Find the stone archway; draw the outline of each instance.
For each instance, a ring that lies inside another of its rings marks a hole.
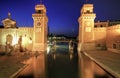
[[[22,41],[22,36],[20,36],[18,42],[20,52],[23,52]]]
[[[6,37],[6,44],[12,45],[12,41],[13,39],[12,35],[8,34]]]
[[[6,50],[7,54],[10,54],[12,51],[12,43],[13,39],[12,35],[8,34],[6,37]]]

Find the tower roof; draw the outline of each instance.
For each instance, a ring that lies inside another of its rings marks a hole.
[[[35,9],[36,13],[41,14],[46,14],[46,8],[44,4],[39,4],[35,6]]]
[[[33,14],[32,15],[33,18],[36,17],[46,16],[46,8],[44,4],[42,4],[42,2],[39,4],[35,5],[35,13]]]
[[[46,9],[44,5],[43,4],[39,4],[35,6],[35,10],[37,10]]]
[[[93,4],[84,4],[81,10],[81,14],[83,13],[87,13],[90,12],[88,13],[93,13]]]
[[[43,3],[42,5],[42,0],[40,0],[40,4],[36,5],[35,8],[36,11],[41,10],[46,10],[45,6],[44,5]]]

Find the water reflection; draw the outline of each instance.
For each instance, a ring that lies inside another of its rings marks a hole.
[[[78,63],[77,54],[72,54],[66,53],[68,54],[57,53],[56,51],[56,54],[52,54],[52,53],[48,55],[48,62],[47,60],[48,66],[48,70],[47,68],[48,74],[48,78],[78,78]],[[54,58],[55,56],[55,60]]]
[[[47,61],[48,59],[47,64],[48,64],[47,66],[48,78],[78,78],[78,63],[77,52],[74,53],[74,51],[70,49],[69,44],[69,42],[65,43],[67,42],[56,42],[55,48],[54,45],[51,51],[47,56]]]
[[[69,46],[68,43],[56,43],[55,47],[54,45],[50,45],[49,47],[46,56],[44,53],[40,53],[38,56],[36,52],[35,56],[32,59],[31,63],[30,64],[26,69],[25,67],[25,71],[23,71],[18,75],[20,76],[15,78],[77,78],[78,78],[78,63],[77,52],[73,53],[75,52],[73,50],[69,50]],[[29,74],[28,73],[27,77],[25,77],[26,75],[27,74],[22,75],[24,74],[21,74],[25,72],[28,72]],[[28,71],[32,71],[32,75],[30,72]]]
[[[54,61],[56,58],[56,54],[54,52],[53,57]]]
[[[91,60],[83,54],[81,52],[78,59],[77,51],[77,47],[75,47],[75,45],[72,47],[68,47],[71,46],[67,43],[55,43],[55,45],[50,45],[48,48],[47,55],[43,54],[45,53],[41,53],[37,54],[37,52],[34,57],[33,57],[31,61],[27,62],[27,65],[29,62],[29,66],[25,68],[26,69],[22,71],[17,78],[113,78],[111,77],[103,70],[98,66]]]
[[[82,74],[78,77],[83,78],[116,78],[112,76],[111,77],[110,73],[107,72],[96,63],[90,58],[83,53],[81,51],[79,58],[80,56],[79,61],[79,74]]]
[[[71,52],[70,54],[69,57],[70,55],[70,60],[72,60],[73,56],[73,54]]]
[[[34,78],[45,78],[45,57],[44,53],[42,53],[38,56],[33,58],[34,59],[33,64],[34,74]]]
[[[14,78],[46,78],[46,70],[45,59],[45,55],[46,54],[42,53],[37,56],[35,56],[30,59],[31,61],[29,65],[21,72],[18,74],[19,75]]]

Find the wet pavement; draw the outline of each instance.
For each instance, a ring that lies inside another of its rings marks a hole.
[[[5,55],[0,55],[0,78],[12,78],[12,77],[14,74],[16,72],[21,69],[21,68],[25,66],[25,64],[23,64],[23,61],[27,61],[30,57],[34,56],[32,55],[27,54],[27,55],[23,53],[17,52],[16,53],[12,53],[12,55],[11,56]]]

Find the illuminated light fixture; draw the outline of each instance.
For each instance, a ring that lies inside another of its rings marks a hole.
[[[47,46],[47,54],[49,54],[50,50],[50,46]]]
[[[22,38],[22,45],[25,46],[27,45],[27,35],[25,34]]]
[[[18,40],[16,39],[18,38],[14,38],[12,42],[12,45],[16,45]]]
[[[13,36],[13,38],[12,45],[16,45],[18,42],[18,38],[15,36]]]

